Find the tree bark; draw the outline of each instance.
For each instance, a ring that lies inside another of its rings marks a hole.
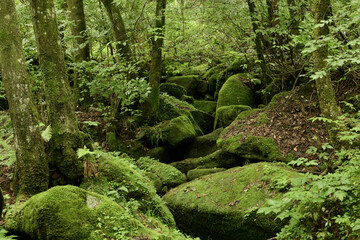
[[[53,174],[54,184],[79,184],[83,176],[83,162],[77,158],[76,150],[84,146],[84,139],[83,135],[78,129],[77,120],[75,114],[75,107],[73,103],[73,98],[68,80],[64,58],[64,54],[62,50],[53,0],[30,0],[31,11],[40,62],[40,67],[45,87],[45,95],[48,108],[49,122],[52,129],[52,136],[49,149],[49,162],[51,170]]]
[[[114,0],[101,0],[106,10],[111,26],[114,40],[116,43],[116,48],[118,52],[119,53],[124,57],[126,61],[130,61],[132,57],[132,53],[128,39],[126,30],[124,22],[121,15],[121,12],[118,6],[112,1]]]
[[[30,85],[29,79],[26,71],[25,60],[18,25],[14,0],[3,0],[0,6],[0,68],[4,85],[9,103],[11,120],[13,124],[16,155],[16,166],[14,182],[14,189],[18,198],[30,196],[46,190],[48,187],[49,178],[48,173],[48,165],[45,154],[43,142],[40,133],[37,110],[34,104],[29,85]]]
[[[152,37],[152,44],[151,61],[149,78],[149,82],[151,89],[150,93],[145,103],[145,106],[143,110],[143,114],[147,120],[151,123],[155,122],[157,118],[159,106],[160,89],[159,87],[161,79],[162,67],[162,53],[164,33],[165,22],[165,18],[166,0],[157,0],[156,10],[155,31],[154,35]]]
[[[318,98],[322,115],[326,118],[334,120],[338,117],[341,113],[337,105],[335,94],[332,84],[329,72],[327,68],[326,58],[328,57],[328,47],[326,43],[321,42],[322,39],[326,37],[329,33],[329,28],[327,24],[323,24],[322,26],[315,26],[314,31],[314,38],[317,42],[318,46],[313,54],[314,66],[314,73],[322,71],[325,73],[320,77],[315,80]],[[331,7],[330,0],[317,0],[315,8],[315,25],[319,25],[324,21],[328,19],[331,13]],[[337,130],[333,124],[327,124],[327,129],[331,140],[333,145],[337,145]]]

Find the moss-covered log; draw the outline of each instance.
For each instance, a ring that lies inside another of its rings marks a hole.
[[[22,47],[22,43],[18,26],[14,0],[4,0],[0,5],[0,68],[2,73],[2,77],[10,108],[10,114],[14,131],[15,146],[17,159],[14,186],[18,196],[23,195],[32,195],[47,189],[48,185],[48,166],[45,155],[44,146],[41,138],[38,121],[38,114],[32,98],[29,86],[29,79],[26,71],[25,60]]]

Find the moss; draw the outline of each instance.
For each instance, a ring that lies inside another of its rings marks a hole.
[[[190,170],[197,168],[228,168],[241,165],[244,164],[242,163],[244,162],[237,158],[232,154],[219,150],[215,152],[203,157],[195,158],[190,158],[180,161],[174,162],[170,164],[180,170],[181,172],[186,173]]]
[[[197,100],[196,100],[195,100],[193,104],[195,108],[196,108],[209,114],[213,116],[215,115],[216,107],[217,104],[216,101]]]
[[[162,185],[162,187],[172,188],[177,186],[185,182],[186,182],[186,178],[184,174],[179,171],[179,170],[172,166],[164,163],[159,162],[153,159],[146,157],[142,157],[144,158],[139,158],[137,162],[136,163],[139,168],[145,171],[153,174],[161,181]]]
[[[201,134],[207,134],[213,131],[214,119],[214,117],[200,110],[192,110],[194,111],[190,111],[190,113],[192,116],[194,120],[200,128],[201,130]]]
[[[17,203],[7,215],[5,225],[6,229],[17,233],[24,234],[35,239],[74,240],[88,240],[117,239],[121,236],[122,239],[157,238],[162,239],[163,234],[170,231],[166,226],[154,219],[158,223],[150,225],[148,219],[143,215],[142,219],[138,216],[133,215],[122,206],[101,195],[89,192],[73,186],[68,185],[55,187],[34,196],[24,203]],[[168,235],[182,239],[187,239],[175,232]]]
[[[231,64],[227,69],[228,72],[234,74],[238,73],[242,73],[242,72],[246,71],[246,66],[247,62],[245,57],[243,56],[239,57],[237,57]]]
[[[200,80],[196,89],[194,97],[196,97],[198,99],[203,99],[208,92],[209,92],[209,86],[207,82],[202,80]]]
[[[208,155],[216,151],[217,149],[216,142],[220,135],[223,129],[218,129],[208,134],[202,136],[196,137],[189,147],[189,149],[186,155],[186,158],[196,158]]]
[[[218,147],[224,151],[234,154],[239,157],[245,159],[261,161],[287,161],[287,159],[283,156],[278,147],[277,142],[273,138],[261,137],[252,136],[250,135],[244,138],[241,134],[232,136],[225,139],[222,137],[219,138],[217,142]]]
[[[238,115],[235,120],[237,121],[241,121],[249,117],[262,110],[263,109],[255,108],[253,109],[247,110],[240,113]]]
[[[129,155],[131,157],[137,158],[144,155],[145,153],[144,146],[138,141],[134,140],[124,139],[120,136],[117,136],[115,132],[108,132],[106,136],[107,144],[108,147],[110,151],[125,153]]]
[[[160,85],[160,89],[161,91],[166,93],[179,99],[184,95],[186,94],[186,91],[184,87],[174,83],[163,83]]]
[[[218,108],[217,107],[215,120],[214,127],[215,129],[218,128],[226,127],[232,123],[240,113],[244,111],[251,110],[251,108],[250,106],[242,105],[232,105],[228,106],[225,106]]]
[[[254,104],[254,96],[252,91],[248,86],[243,83],[243,78],[242,74],[238,74],[232,76],[226,80],[219,93],[217,108],[219,108],[223,106],[236,105],[247,105],[252,107]]]
[[[202,64],[192,68],[187,72],[186,72],[183,74],[190,75],[197,75],[204,76],[202,75],[206,74],[207,70],[209,69],[209,65],[205,63],[206,64]]]
[[[164,220],[165,223],[174,224],[173,217],[167,208],[158,196],[152,182],[148,178],[143,176],[141,171],[134,164],[131,159],[124,157],[116,157],[103,153],[99,164],[98,173],[96,178],[86,179],[81,186],[84,189],[104,195],[116,194],[116,200],[120,202],[125,200],[136,199],[140,204],[140,210],[153,212],[157,216]],[[111,194],[110,191],[114,191]]]
[[[258,163],[230,169],[226,171],[205,176],[179,186],[169,191],[163,198],[173,210],[174,215],[179,227],[187,233],[206,239],[222,240],[245,239],[260,240],[267,239],[274,236],[276,232],[280,230],[283,225],[278,221],[274,221],[272,216],[253,213],[247,216],[245,211],[252,208],[263,204],[267,198],[277,198],[283,195],[277,189],[272,187],[274,182],[284,182],[288,185],[290,180],[289,179],[300,175],[284,165],[272,163]]]
[[[198,85],[200,80],[199,75],[189,75],[187,76],[179,76],[171,77],[166,80],[166,82],[170,83],[174,83],[184,87],[187,92],[187,95],[194,96],[197,90]]]
[[[187,177],[189,181],[193,180],[202,176],[208,175],[214,173],[221,172],[227,170],[224,168],[208,168],[206,169],[194,169],[189,171],[188,170]]]

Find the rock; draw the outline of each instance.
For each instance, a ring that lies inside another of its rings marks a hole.
[[[228,137],[224,137],[224,135],[221,135],[217,142],[218,148],[223,150],[225,152],[231,153],[243,159],[259,161],[269,161],[267,162],[278,161],[287,162],[288,160],[283,156],[278,147],[277,142],[273,138],[265,137],[260,137],[249,135],[244,137],[240,134]]]
[[[155,218],[151,218],[152,224],[148,224],[148,218],[144,214],[132,215],[131,211],[127,210],[128,206],[117,204],[106,197],[95,193],[92,193],[77,187],[68,185],[69,186],[57,186],[34,196],[25,202],[19,202],[7,213],[5,224],[6,229],[12,232],[23,235],[23,239],[74,240],[94,240],[113,239],[153,239],[157,238],[161,239],[165,231],[171,239],[188,239],[177,232],[172,231],[165,225]]]
[[[210,115],[215,116],[216,106],[217,105],[216,101],[197,100],[196,100],[193,102],[193,106],[199,110],[205,112]]]
[[[214,97],[215,95],[217,83],[218,81],[223,82],[226,80],[226,75],[227,77],[226,71],[223,71],[227,68],[223,65],[218,65],[211,68],[207,71],[203,77],[208,83],[209,85],[209,93]]]
[[[243,56],[239,57],[237,57],[226,70],[230,73],[232,74],[241,73],[245,72],[247,69],[247,61],[245,57]]]
[[[190,110],[190,112],[193,118],[199,127],[200,127],[202,134],[207,134],[213,131],[214,121],[214,117],[200,110],[196,109],[197,110]]]
[[[193,169],[189,171],[188,170],[187,177],[189,181],[191,181],[202,176],[208,175],[214,173],[221,172],[227,170],[224,168],[207,168],[205,169]]]
[[[280,230],[285,223],[274,220],[274,216],[258,214],[254,210],[246,214],[246,211],[263,204],[266,199],[277,198],[281,197],[283,193],[290,185],[290,178],[295,177],[300,175],[285,165],[273,163],[256,163],[234,168],[221,172],[201,177],[170,190],[163,198],[172,210],[179,228],[188,234],[199,237],[202,239],[225,240],[262,240],[271,238]]]
[[[206,135],[196,137],[189,147],[189,149],[186,155],[186,158],[196,158],[208,155],[216,151],[217,147],[216,142],[220,135],[223,129],[218,129]]]
[[[218,128],[222,128],[226,127],[232,123],[240,113],[247,110],[251,110],[251,107],[246,105],[229,105],[231,106],[226,106],[220,107],[216,109],[216,114],[214,126],[214,129]]]
[[[159,193],[164,193],[163,189],[169,189],[177,186],[185,182],[186,182],[186,178],[184,174],[174,167],[170,165],[163,163],[157,161],[148,157],[141,157],[143,158],[139,158],[136,162],[136,165],[147,173],[152,173],[152,175],[148,176],[151,180],[160,180],[161,184],[161,189],[157,189]]]
[[[222,106],[239,105],[246,105],[252,107],[254,104],[254,96],[252,90],[243,82],[245,78],[243,74],[236,74],[238,75],[234,75],[227,79],[223,86],[221,88],[219,95],[217,104],[217,108],[224,107]]]
[[[126,156],[116,157],[106,153],[102,153],[99,162],[97,177],[85,179],[81,186],[83,189],[107,196],[112,196],[114,200],[120,203],[126,201],[133,199],[137,200],[139,204],[139,209],[144,212],[150,211],[167,223],[173,225],[174,223],[173,217],[168,209],[161,200],[157,194],[152,181],[143,175],[144,174],[135,164],[134,160]]]
[[[209,69],[209,65],[205,63],[206,64],[202,64],[192,68],[188,71],[183,73],[183,75],[197,75],[204,76],[202,75],[206,74],[207,70]]]
[[[215,152],[203,157],[195,158],[190,158],[180,161],[174,162],[170,164],[180,170],[181,172],[186,173],[190,170],[197,168],[201,169],[206,168],[229,168],[241,165],[245,162],[243,161],[232,154],[225,152],[221,150],[219,150]]]
[[[179,99],[184,95],[186,95],[186,91],[184,87],[174,83],[162,83],[161,85],[160,83],[160,88],[161,92],[164,92]]]
[[[185,76],[177,76],[171,77],[166,80],[167,83],[174,83],[183,87],[184,87],[187,92],[187,95],[194,96],[196,95],[198,84],[199,86],[200,79],[199,75],[189,75]]]

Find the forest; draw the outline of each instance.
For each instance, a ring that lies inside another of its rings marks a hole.
[[[0,0],[0,239],[55,240],[262,240],[288,239],[307,240],[360,239],[360,0],[50,0]]]

